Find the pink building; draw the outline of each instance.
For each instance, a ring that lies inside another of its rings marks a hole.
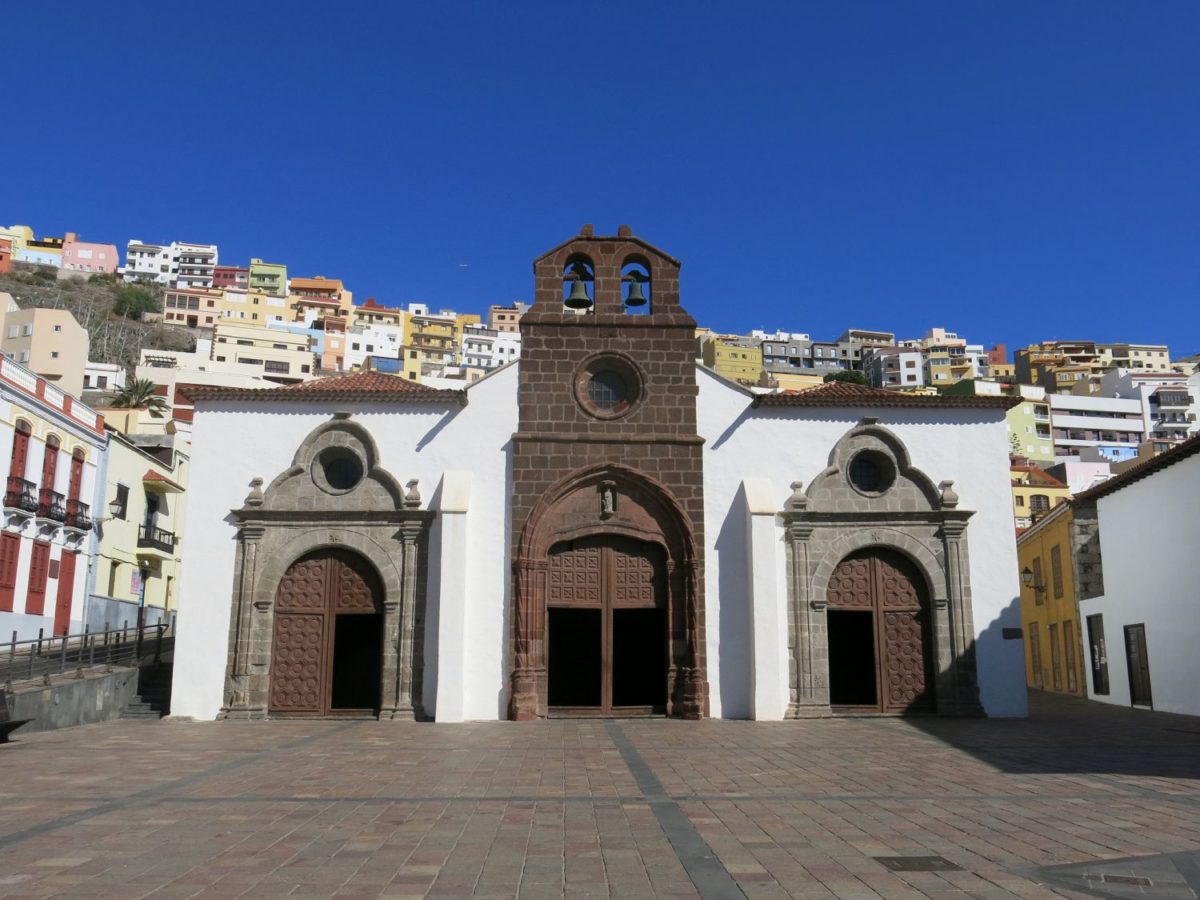
[[[218,265],[214,267],[213,278],[213,288],[219,289],[232,288],[238,290],[248,290],[249,269],[244,267]]]
[[[62,252],[62,270],[84,273],[115,273],[119,264],[119,259],[116,245],[83,242],[79,240],[76,234],[68,232],[65,237]]]

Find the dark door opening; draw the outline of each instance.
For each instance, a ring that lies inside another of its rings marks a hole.
[[[1131,705],[1135,705],[1153,707],[1145,630],[1144,624],[1125,626],[1125,634]]]
[[[666,653],[665,610],[656,608],[629,609],[613,608],[612,613],[612,707],[635,707],[640,709],[665,711],[666,699]]]
[[[382,616],[375,614],[345,614],[335,616],[334,638],[330,708],[336,710],[379,711],[380,695],[382,664]]]
[[[875,632],[872,611],[831,610],[827,611],[830,688],[830,704],[834,706],[859,707],[878,707]]]
[[[602,610],[598,608],[584,609],[550,607],[548,611],[548,702],[550,706],[573,708],[600,707],[603,677],[602,662]]]
[[[1108,695],[1110,691],[1106,643],[1104,633],[1103,617],[1100,613],[1087,616],[1087,625],[1089,638],[1093,693],[1099,695]]]

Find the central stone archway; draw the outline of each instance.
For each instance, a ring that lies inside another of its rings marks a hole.
[[[589,655],[576,658],[588,684],[564,695],[562,682],[556,681],[556,700],[573,697],[583,702],[554,703],[577,712],[610,713],[622,706],[684,718],[700,718],[706,714],[706,687],[695,542],[686,516],[669,492],[652,478],[621,465],[604,465],[583,470],[561,480],[541,497],[522,532],[514,562],[513,675],[509,717],[520,720],[542,718],[550,714],[551,629],[560,642],[572,643]],[[660,620],[664,638],[663,684],[639,682],[659,678],[657,667],[614,672],[614,649],[620,641],[654,648]],[[618,694],[635,700],[623,705]]]

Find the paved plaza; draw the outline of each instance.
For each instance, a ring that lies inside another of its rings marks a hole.
[[[1197,896],[1200,872],[1200,721],[1037,696],[1028,721],[843,719],[780,723],[595,720],[449,725],[344,721],[208,723],[125,721],[26,735],[1,748],[5,776],[0,789],[0,897],[329,897],[898,897]]]

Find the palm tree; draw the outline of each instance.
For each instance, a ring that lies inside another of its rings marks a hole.
[[[153,414],[159,414],[168,410],[168,405],[163,396],[156,394],[157,386],[151,379],[133,379],[114,396],[110,405],[115,408],[124,408],[129,409],[146,408]]]

